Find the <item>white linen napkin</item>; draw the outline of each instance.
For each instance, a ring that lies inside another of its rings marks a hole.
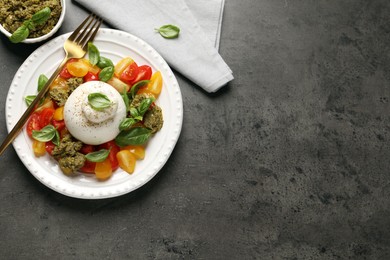
[[[198,22],[200,26],[214,45],[216,49],[219,49],[219,46],[221,30],[223,14],[224,5],[226,0],[185,0],[187,5]]]
[[[169,64],[173,68],[202,88],[209,92],[215,92],[227,83],[233,79],[232,72],[228,66],[219,54],[217,50],[219,43],[219,37],[220,33],[224,0],[186,0],[187,4],[184,0],[150,0],[146,1],[132,0],[74,0],[101,17],[111,25],[121,30],[126,31],[146,41],[158,51]],[[166,24],[174,24],[180,28],[180,33],[178,38],[174,39],[166,39],[160,36],[154,29]],[[200,22],[195,17],[194,12],[196,15]]]

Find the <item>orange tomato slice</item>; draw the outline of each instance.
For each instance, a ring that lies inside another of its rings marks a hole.
[[[109,159],[108,157],[105,161],[101,162],[97,162],[95,168],[95,174],[97,179],[100,180],[105,180],[112,176],[112,169],[111,164]]]
[[[127,150],[131,152],[136,158],[136,159],[140,160],[144,159],[145,155],[145,148],[142,146],[138,146],[128,145],[130,146],[121,147],[121,150]]]
[[[32,148],[33,146],[33,151],[35,156],[38,157],[45,155],[46,151],[45,143],[43,142],[38,141],[34,139],[33,141]]]
[[[66,66],[67,69],[70,74],[75,77],[83,77],[88,73],[89,69],[88,65],[84,64],[86,63],[81,61],[77,61],[75,62],[67,63]]]
[[[156,71],[152,76],[146,88],[157,98],[161,92],[162,88],[163,82],[162,76],[160,71]]]
[[[88,66],[88,71],[89,71],[95,74],[100,74],[98,73],[102,70],[96,65],[92,65],[88,59],[83,58],[78,61],[85,63],[84,64]]]
[[[120,150],[116,155],[120,168],[130,174],[134,172],[136,161],[136,159],[134,155],[128,150]]]
[[[64,113],[63,115],[64,107],[62,106],[60,107],[59,107],[55,110],[53,115],[53,119],[59,121],[64,120]]]

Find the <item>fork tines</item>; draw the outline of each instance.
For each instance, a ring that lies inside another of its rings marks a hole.
[[[102,18],[92,13],[86,18],[74,32],[70,35],[69,40],[71,40],[77,44],[83,49],[87,47],[88,42],[93,40],[102,22]]]

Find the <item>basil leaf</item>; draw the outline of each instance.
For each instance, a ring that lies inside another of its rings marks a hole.
[[[148,129],[143,127],[133,127],[135,128],[131,128],[128,130],[121,131],[115,139],[116,144],[120,146],[135,145],[141,145],[147,142],[151,134],[151,130]]]
[[[101,149],[101,150],[89,153],[85,155],[85,157],[88,161],[95,162],[103,162],[108,156],[110,152],[110,150],[105,149]]]
[[[9,37],[9,40],[13,43],[17,43],[21,42],[27,38],[30,32],[29,30],[26,26],[22,25]]]
[[[114,74],[114,68],[113,66],[109,66],[104,68],[100,71],[99,76],[99,78],[100,80],[105,82],[112,78]]]
[[[38,25],[40,25],[46,22],[50,17],[51,13],[51,9],[48,7],[46,7],[36,13],[31,17],[31,21],[35,24]]]
[[[55,135],[52,140],[53,143],[57,146],[59,146],[60,142],[60,138],[58,130],[57,132],[56,130]]]
[[[139,81],[132,86],[130,90],[130,94],[133,99],[134,99],[134,98],[138,91],[140,87],[147,85],[150,81],[151,80],[141,80],[143,81]]]
[[[104,109],[110,107],[112,104],[111,100],[104,94],[100,93],[92,93],[88,95],[88,102],[90,106],[94,109],[99,111]]]
[[[36,97],[36,95],[29,95],[25,97],[25,101],[27,106],[30,106],[32,102],[33,102]],[[42,98],[39,103],[39,105],[42,105],[45,99],[46,98]]]
[[[129,110],[132,117],[139,117],[140,115],[138,110],[136,109],[138,108],[132,107],[131,106]]]
[[[47,83],[48,79],[44,74],[41,74],[38,79],[38,92],[40,92],[45,85]]]
[[[40,130],[33,130],[32,133],[32,137],[36,140],[42,142],[47,142],[51,140],[55,137],[57,131],[53,125],[48,125],[46,126]]]
[[[113,62],[109,59],[105,57],[102,56],[101,55],[97,64],[98,67],[102,69],[106,67],[112,66],[113,68],[114,66]]]
[[[133,118],[126,118],[122,120],[119,126],[119,130],[122,131],[128,129],[137,122],[137,120]]]
[[[154,29],[159,32],[162,37],[169,39],[177,38],[178,37],[180,32],[180,28],[174,25],[169,24],[162,26],[159,28]]]
[[[146,98],[142,100],[138,108],[139,115],[142,116],[143,116],[153,102],[155,100],[152,98]]]
[[[30,95],[25,97],[25,101],[28,107],[29,106],[30,106],[33,101],[36,97],[36,95]]]
[[[35,29],[35,27],[34,23],[30,20],[27,20],[23,22],[24,27],[25,26],[31,31]]]
[[[129,111],[129,108],[130,102],[129,98],[127,94],[126,87],[124,87],[123,94],[121,95],[125,104],[126,108],[126,111]]]
[[[100,53],[97,47],[91,42],[89,42],[88,45],[88,54],[89,60],[92,65],[96,65],[99,61],[100,57]]]
[[[27,20],[24,21],[22,26],[19,27],[9,38],[11,42],[16,43],[22,42],[24,40],[29,36],[30,32],[30,30],[34,30],[36,25],[40,25],[44,23],[49,19],[51,12],[50,7],[46,7],[34,14],[31,19]]]

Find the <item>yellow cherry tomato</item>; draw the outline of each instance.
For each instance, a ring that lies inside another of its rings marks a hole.
[[[68,90],[69,88],[67,84],[66,85],[66,80],[60,77],[57,77],[50,86],[50,90],[54,89],[55,88],[63,89]]]
[[[54,111],[53,118],[54,120],[59,121],[64,120],[64,115],[63,110],[64,112],[64,107],[62,106],[60,107],[59,107]]]
[[[134,62],[132,58],[128,57],[125,57],[116,64],[114,68],[114,75],[118,78],[120,77],[122,73],[130,64]]]
[[[45,155],[46,151],[45,144],[46,143],[38,141],[34,139],[33,141],[32,148],[33,146],[33,151],[35,156],[38,157]]]
[[[106,82],[115,88],[118,92],[122,94],[124,91],[128,92],[130,88],[130,85],[127,84],[122,81],[116,77],[115,76]]]
[[[95,172],[94,170],[97,179],[100,180],[105,180],[112,176],[112,171],[111,164],[109,159],[108,157],[105,161],[101,162],[97,162],[95,166]]]
[[[145,155],[145,148],[143,146],[139,146],[129,145],[130,146],[121,147],[121,150],[127,150],[131,152],[136,158],[136,159],[140,160],[144,159]]]
[[[68,71],[72,76],[77,77],[83,77],[88,73],[89,69],[88,65],[81,61],[77,61],[75,62],[68,62],[66,65]]]
[[[116,155],[120,168],[130,174],[134,172],[136,161],[136,159],[134,155],[128,150],[120,150]]]
[[[151,96],[149,95],[156,97],[154,98],[158,98],[148,89],[146,88],[148,87],[142,87],[144,88],[140,88],[137,92],[137,94],[145,94],[149,96]]]
[[[160,71],[156,71],[152,76],[149,83],[148,84],[146,88],[157,98],[161,92],[162,88],[163,82],[162,76]]]
[[[52,98],[48,97],[43,101],[43,104],[38,107],[38,108],[34,111],[39,112],[46,108],[50,108],[54,109],[54,102],[50,99]]]
[[[88,66],[88,71],[89,71],[95,74],[100,74],[98,73],[102,70],[96,65],[92,65],[88,59],[83,58],[78,61],[85,63],[84,64]]]

